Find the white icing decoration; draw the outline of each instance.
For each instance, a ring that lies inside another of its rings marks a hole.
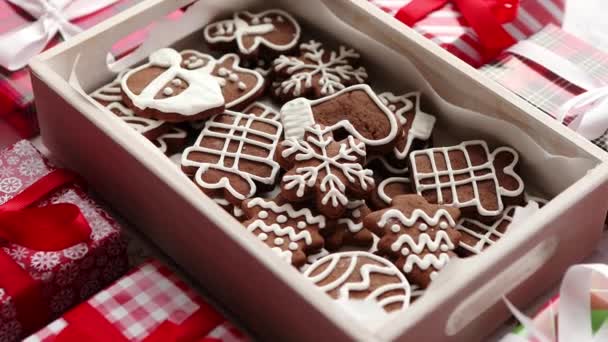
[[[214,63],[209,63],[203,68],[192,70],[181,68],[182,57],[176,50],[165,48],[152,53],[149,58],[149,62],[126,73],[121,82],[122,89],[136,107],[142,110],[150,108],[166,113],[177,113],[184,116],[193,116],[214,108],[224,106],[224,99],[219,84],[210,73],[214,67]],[[169,68],[149,83],[139,95],[134,94],[127,85],[128,79],[136,73],[152,66]],[[160,99],[155,98],[156,94],[171,80],[176,78],[183,79],[188,83],[188,87],[182,91],[179,95]]]
[[[418,227],[419,230],[422,231],[426,231],[428,229],[428,225],[424,223],[421,223]]]
[[[473,140],[449,147],[440,147],[417,151],[413,151],[410,155],[410,161],[415,188],[419,195],[427,191],[435,191],[437,195],[437,203],[442,204],[448,204],[458,208],[469,207],[476,207],[479,214],[486,216],[496,216],[503,212],[504,208],[502,197],[516,197],[522,194],[524,189],[524,184],[521,178],[514,172],[514,168],[520,158],[513,148],[505,147],[498,148],[490,155],[487,142],[479,140]],[[500,153],[510,153],[513,157],[512,163],[504,168],[503,172],[512,177],[519,183],[517,189],[511,191],[500,186],[493,163],[495,158]],[[494,181],[496,198],[498,204],[497,209],[491,210],[484,208],[481,203],[478,182],[486,180]],[[477,146],[482,148],[487,157],[487,162],[473,166],[467,149],[468,146]],[[448,155],[449,151],[458,151],[465,157],[468,168],[453,170]],[[472,185],[474,198],[464,202],[459,201],[457,193],[457,186],[467,184]],[[422,173],[417,170],[416,160],[419,155],[430,161],[432,170],[430,173]],[[438,171],[434,154],[442,154],[448,169],[444,171]],[[443,199],[442,188],[448,188],[452,195],[452,202],[448,203]],[[423,184],[423,179],[434,178],[433,184]],[[458,175],[466,175],[464,179],[455,180]],[[440,177],[448,177],[449,181],[440,181]],[[480,175],[476,175],[483,171],[487,171]]]
[[[307,256],[307,264],[303,265],[300,269],[301,272],[305,272],[311,265],[321,258],[325,256],[331,254],[324,248],[314,254],[312,254]]]
[[[333,94],[340,90],[344,89],[346,81],[350,83],[364,83],[368,76],[365,68],[359,66],[356,70],[351,64],[350,59],[357,59],[361,56],[354,50],[340,45],[338,53],[332,50],[330,54],[325,53],[321,43],[313,40],[309,42],[300,44],[300,48],[304,58],[300,58],[282,55],[277,58],[273,63],[273,70],[278,71],[284,70],[290,75],[286,80],[281,81],[274,85],[274,90],[276,95],[291,93],[294,96],[302,96],[302,87],[310,89],[313,85],[313,80],[318,79],[317,83],[321,86],[320,94],[324,96]],[[324,59],[329,55],[329,60]]]
[[[171,81],[172,84],[177,87],[181,86],[183,84],[181,80],[179,79],[175,79]]]
[[[365,205],[365,201],[361,200],[357,200],[348,202],[347,207],[347,213],[346,217],[341,217],[343,218],[338,219],[337,224],[345,224],[351,233],[355,234],[363,229],[363,224],[362,220],[353,220],[361,216],[360,208]],[[350,215],[347,214],[350,213]]]
[[[298,247],[297,243],[293,242],[290,242],[288,246],[289,249],[293,251],[297,250],[298,248]]]
[[[277,22],[282,23],[285,21],[282,16],[278,15],[276,18]]]
[[[218,70],[218,75],[222,77],[226,77],[226,76],[230,75],[230,71],[227,69],[223,67],[220,67]]]
[[[303,229],[307,227],[305,226],[307,226],[305,222],[301,221],[300,220],[297,224],[297,228],[299,229]]]
[[[235,13],[232,19],[224,20],[213,23],[205,27],[204,32],[204,39],[208,42],[214,44],[219,43],[236,41],[239,51],[243,54],[249,55],[255,51],[261,45],[268,47],[276,51],[287,51],[294,47],[297,43],[300,37],[300,26],[292,16],[282,10],[272,9],[258,13],[253,13],[245,11]],[[267,16],[272,17],[273,15],[285,19],[291,23],[294,29],[294,33],[292,38],[288,43],[279,45],[262,36],[276,29],[272,23],[260,23],[260,19]],[[243,43],[243,37],[255,35],[253,43],[250,47],[246,48]],[[251,17],[251,24],[249,24],[243,17]]]
[[[357,139],[361,141],[367,146],[381,146],[390,143],[396,138],[399,131],[398,122],[394,115],[382,102],[368,85],[361,84],[348,87],[332,95],[316,100],[310,100],[303,98],[298,98],[288,102],[281,108],[281,120],[285,128],[285,138],[302,138],[304,133],[303,128],[314,123],[313,108],[317,105],[331,100],[336,97],[348,92],[359,90],[366,92],[372,100],[385,115],[391,128],[389,133],[384,137],[376,139],[369,139],[362,135],[352,124],[349,120],[344,119],[326,128],[331,131],[343,129]]]
[[[108,102],[106,109],[113,115],[117,116],[135,130],[144,135],[159,128],[165,124],[165,121],[135,116],[133,111],[122,104],[122,92],[120,84],[121,80],[128,70],[126,70],[117,75],[117,77],[112,82],[99,88],[89,95],[93,100]],[[119,111],[122,115],[116,115],[113,110]]]
[[[263,241],[267,240],[268,236],[266,233],[262,233],[258,235],[258,238]]]
[[[173,126],[169,132],[161,135],[155,139],[157,147],[162,153],[167,153],[168,149],[168,145],[167,140],[179,140],[187,138],[187,132],[184,130]]]
[[[266,211],[263,210],[258,213],[258,217],[261,219],[265,219],[268,218],[269,215],[267,211]]]
[[[257,190],[255,182],[266,184],[273,184],[280,167],[273,157],[282,131],[281,125],[276,121],[249,114],[230,111],[217,115],[206,121],[203,129],[194,145],[184,150],[181,162],[182,166],[189,167],[198,167],[194,179],[200,187],[208,189],[225,189],[234,197],[241,200],[252,196]],[[224,177],[216,183],[207,183],[201,177],[210,169],[215,169],[234,174],[239,176],[248,183],[250,192],[246,194],[239,193],[230,183],[228,178]],[[239,170],[239,160],[245,160],[266,165],[273,170],[267,175],[259,175]],[[213,155],[219,157],[218,161],[211,163],[188,160],[189,153],[201,153]],[[225,143],[221,150],[200,146],[205,138],[225,139]],[[244,153],[243,148],[248,144],[267,151],[267,156],[256,156]],[[267,126],[274,127],[274,132],[265,132],[252,128],[254,123],[261,123]],[[239,149],[235,152],[227,152],[228,147],[231,142],[239,142]],[[224,118],[231,117],[231,122],[219,122],[215,119],[220,115]],[[225,164],[227,158],[234,158],[229,167]],[[254,140],[253,137],[262,137],[263,141]]]
[[[377,274],[394,277],[398,282],[380,285],[371,292],[363,301],[376,304],[380,308],[384,308],[388,305],[394,303],[402,303],[401,310],[405,310],[409,307],[411,292],[410,284],[397,267],[396,267],[386,259],[367,252],[355,251],[353,252],[345,252],[330,254],[318,260],[304,271],[304,275],[312,282],[318,286],[321,291],[328,292],[338,289],[338,300],[350,300],[350,292],[358,292],[367,290],[371,290],[373,274]],[[336,271],[336,266],[340,263],[349,265],[335,280],[323,285],[319,285],[330,275]],[[359,258],[368,259],[374,263],[366,263],[357,268]],[[356,272],[360,273],[357,278],[362,280],[349,282],[348,279]],[[402,290],[404,294],[396,294],[388,296],[386,294],[397,290]],[[325,269],[316,275],[312,275],[317,269],[325,266]]]
[[[200,58],[198,58],[193,61],[189,62],[188,63],[187,65],[188,69],[197,69],[203,67],[205,64],[204,60]]]
[[[361,217],[361,213],[359,209],[355,209],[352,213],[352,216],[355,218],[359,218]]]
[[[278,120],[280,115],[278,111],[277,111],[271,107],[263,103],[259,102],[255,102],[253,103],[243,110],[244,113],[254,113],[252,112],[257,108],[262,110],[262,113],[258,114],[254,114],[258,116],[258,117],[265,118],[273,120]]]
[[[398,209],[390,209],[384,212],[378,224],[379,227],[385,227],[389,220],[396,220],[405,227],[411,227],[419,220],[423,220],[424,224],[430,226],[437,226],[441,219],[445,219],[450,226],[454,227],[456,223],[447,210],[443,209],[439,209],[431,216],[421,209],[416,208],[412,211],[411,216],[407,217]]]
[[[392,232],[397,233],[401,230],[401,227],[397,224],[393,224],[390,229],[391,229]]]
[[[497,230],[506,222],[508,226],[512,222],[515,206],[509,206],[504,211],[500,219],[489,225],[473,219],[465,218],[460,220],[455,228],[462,233],[460,234],[466,234],[478,240],[474,245],[471,245],[462,240],[458,243],[460,247],[474,254],[479,254],[486,248],[495,244],[497,242],[492,240],[493,236],[499,239],[505,234]],[[466,223],[471,224],[485,231],[483,233],[469,228],[465,226]]]
[[[447,229],[449,226],[447,222],[440,222],[439,226],[441,230],[442,229]]]
[[[246,229],[256,235],[256,231],[261,231],[257,234],[266,234],[271,233],[279,237],[286,238],[291,242],[303,241],[306,246],[312,245],[312,237],[309,231],[305,230],[297,232],[291,227],[282,227],[277,224],[268,225],[260,220],[254,220]],[[290,249],[284,250],[282,247],[270,247],[282,259],[290,263],[293,255]],[[277,241],[275,238],[275,244]]]
[[[278,223],[283,223],[287,222],[287,217],[284,215],[278,215],[276,219]]]
[[[239,78],[237,74],[233,73],[231,73],[228,77],[228,79],[232,82],[236,82]]]
[[[278,246],[283,244],[284,243],[284,239],[279,237],[277,237],[276,239],[275,237],[274,244]]]
[[[284,141],[282,155],[285,158],[295,155],[296,161],[304,161],[314,159],[319,161],[318,165],[295,168],[295,174],[288,174],[283,177],[283,189],[290,190],[296,188],[297,197],[303,197],[306,189],[315,186],[320,171],[324,170],[326,174],[320,182],[319,190],[323,193],[320,204],[325,205],[329,204],[334,207],[347,205],[348,199],[345,193],[347,187],[340,178],[335,175],[336,169],[347,178],[347,181],[361,187],[362,190],[366,190],[374,184],[371,170],[364,168],[355,160],[366,157],[365,146],[362,142],[357,142],[351,135],[344,141],[340,142],[340,150],[335,156],[328,156],[326,149],[334,140],[327,128],[322,129],[320,125],[305,128],[308,133],[306,141],[291,138]]]
[[[272,19],[268,17],[264,17],[266,18],[263,18],[263,22],[266,23],[271,23],[272,21]]]
[[[242,82],[239,82],[237,86],[238,86],[238,89],[244,91],[242,90],[246,90],[247,87],[245,83],[241,81]]]
[[[292,219],[302,218],[304,222],[308,225],[318,226],[321,230],[326,227],[326,218],[322,215],[314,215],[310,209],[306,208],[295,210],[291,204],[285,204],[279,205],[270,200],[266,200],[258,197],[248,201],[247,206],[248,208],[252,208],[258,206],[264,209],[269,210],[276,214],[283,214]]]
[[[170,87],[165,87],[163,90],[163,94],[167,96],[169,96],[173,95],[174,92],[172,88]]]
[[[389,197],[385,190],[387,186],[391,184],[396,183],[410,184],[410,182],[409,178],[403,177],[390,177],[381,181],[378,186],[377,191],[379,197],[382,201],[388,205],[392,204],[392,198]]]

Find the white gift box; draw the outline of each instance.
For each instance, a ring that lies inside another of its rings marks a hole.
[[[240,9],[280,7],[294,14],[304,25],[305,38],[333,39],[354,47],[363,55],[375,91],[407,92],[414,89],[423,91],[438,119],[434,142],[439,146],[469,139],[487,139],[492,146],[510,145],[520,151],[522,175],[532,193],[552,199],[548,204],[511,230],[499,242],[479,256],[454,260],[442,271],[423,297],[403,314],[374,329],[354,320],[328,297],[304,279],[297,270],[279,258],[204,194],[167,158],[150,143],[119,119],[102,111],[81,94],[78,87],[88,92],[113,79],[106,60],[107,51],[116,40],[156,20],[178,8],[190,4],[193,0],[147,0],[36,58],[31,64],[35,94],[43,140],[56,157],[82,174],[93,187],[194,277],[252,333],[264,340],[470,341],[483,339],[510,316],[501,299],[505,295],[520,307],[532,300],[559,279],[566,268],[591,253],[599,240],[608,207],[608,155],[454,57],[364,0],[318,0],[298,1],[276,0],[206,0],[193,6],[198,12],[168,26],[160,26],[157,34],[131,55],[113,65],[114,69],[142,61],[154,50],[168,46],[203,50],[202,29],[206,23]]]

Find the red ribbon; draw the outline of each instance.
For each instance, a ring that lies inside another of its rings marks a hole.
[[[66,314],[63,318],[68,324],[56,337],[55,342],[80,342],[84,341],[93,342],[104,342],[108,341],[119,342],[129,342],[127,338],[98,311],[88,303],[83,303]],[[162,323],[150,334],[142,342],[193,342],[202,340],[207,334],[220,324],[224,322],[224,318],[210,306],[206,304],[200,303],[199,309],[180,324],[177,324],[167,320]]]
[[[87,222],[76,205],[63,203],[50,205],[38,208],[27,208],[34,204],[60,188],[77,180],[77,176],[73,173],[66,170],[55,170],[34,183],[0,207],[0,241],[10,242],[36,251],[58,251],[89,240],[91,230]],[[36,281],[8,255],[0,249],[0,288],[5,289],[6,293],[13,298],[17,309],[18,319],[27,333],[44,326],[49,315],[45,310],[47,306],[40,291],[40,283]]]
[[[493,59],[505,49],[516,43],[516,41],[501,25],[514,20],[517,14],[519,4],[519,0],[413,0],[407,5],[401,8],[394,17],[411,27],[431,13],[443,7],[449,2],[453,2],[460,12],[468,24],[476,32],[482,47],[481,55],[483,64]]]

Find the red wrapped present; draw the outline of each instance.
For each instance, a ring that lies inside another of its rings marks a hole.
[[[86,299],[125,273],[127,266],[126,246],[118,223],[85,192],[76,174],[52,166],[27,140],[23,140],[0,152],[0,341],[13,341],[40,328],[76,304]]]
[[[547,24],[562,24],[565,0],[429,0],[428,0],[368,0],[384,10],[466,62],[475,67],[479,67],[493,59],[500,52],[517,41],[522,40],[540,30]]]
[[[151,261],[142,265],[109,287],[75,308],[59,319],[25,340],[29,342],[48,341],[66,342],[85,341],[98,342],[105,341],[135,341],[158,342],[185,341],[199,341],[226,320],[172,272],[158,261]]]
[[[553,25],[549,25],[538,33],[512,47],[499,56],[496,60],[480,69],[485,74],[520,96],[538,108],[568,125],[602,148],[608,151],[608,122],[603,123],[598,119],[585,125],[578,120],[588,115],[605,92],[602,88],[608,86],[608,54]],[[578,102],[577,106],[569,105],[574,102]]]
[[[29,27],[36,28],[36,19],[19,7],[12,4],[10,0],[0,0],[0,118],[12,125],[22,138],[29,138],[38,134],[38,128],[35,110],[33,104],[33,95],[30,77],[28,69],[20,67],[27,64],[28,59],[22,59],[20,54],[18,63],[11,66],[11,70],[1,65],[3,51],[15,52],[15,48],[6,50],[3,46],[17,47],[12,42],[15,32]],[[34,46],[47,49],[62,41],[65,35],[89,28],[135,4],[141,0],[79,0],[68,2],[64,1],[59,3],[69,4],[66,10],[73,12],[73,20],[68,21],[64,30],[50,36],[50,41],[46,43],[46,36],[42,39],[31,41],[28,46]],[[123,56],[141,44],[146,37],[150,28],[146,28],[120,40],[114,45],[111,52],[111,56]],[[22,3],[39,5],[47,1],[51,4],[56,4],[57,0],[26,0]],[[86,10],[74,10],[74,6],[83,6]],[[4,56],[4,59],[9,59],[16,56]],[[23,37],[17,37],[17,41],[23,41]],[[178,10],[173,16],[181,14]],[[88,13],[84,17],[81,13]],[[53,27],[49,23],[46,27]]]

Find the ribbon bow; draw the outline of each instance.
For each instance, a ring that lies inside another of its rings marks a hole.
[[[75,182],[78,176],[66,170],[55,170],[33,184],[4,204],[0,206],[0,242],[10,242],[36,251],[58,251],[90,240],[91,228],[76,205],[64,203],[50,205],[43,207],[28,208],[51,193],[68,184]],[[24,327],[25,331],[34,331],[43,326],[46,321],[48,313],[44,312],[44,300],[39,282],[36,281],[7,254],[0,250],[0,288],[13,298],[17,309],[18,318]]]
[[[505,298],[505,302],[513,314],[520,322],[524,326],[527,336],[509,334],[502,338],[500,342],[528,342],[533,338],[540,342],[574,341],[579,342],[599,342],[608,340],[608,324],[603,324],[595,334],[593,335],[591,317],[591,300],[590,291],[592,287],[592,280],[594,276],[600,276],[608,280],[608,265],[598,264],[589,264],[587,265],[576,265],[569,268],[565,275],[560,288],[560,294],[557,317],[558,323],[557,336],[546,336],[535,326],[533,321],[518,310]]]
[[[66,40],[81,32],[81,29],[69,21],[94,13],[117,2],[119,0],[7,0],[12,4],[21,8],[38,20],[0,36],[0,65],[11,71],[20,69],[27,65],[32,58],[41,52],[58,32]]]
[[[516,41],[502,26],[502,24],[513,21],[516,17],[519,4],[519,0],[413,0],[400,9],[395,16],[399,20],[411,27],[412,27],[419,21],[423,19],[433,12],[443,7],[449,3],[454,3],[468,24],[474,31],[477,35],[482,47],[481,55],[484,63],[492,59],[509,46],[513,45]]]
[[[531,41],[520,41],[505,51],[525,58],[545,68],[563,79],[585,91],[585,92],[569,100],[560,106],[556,115],[556,119],[560,122],[564,122],[570,112],[575,109],[582,108],[593,105],[591,109],[584,111],[568,124],[568,127],[590,140],[598,138],[608,130],[608,85],[602,84],[587,71],[569,60]]]

